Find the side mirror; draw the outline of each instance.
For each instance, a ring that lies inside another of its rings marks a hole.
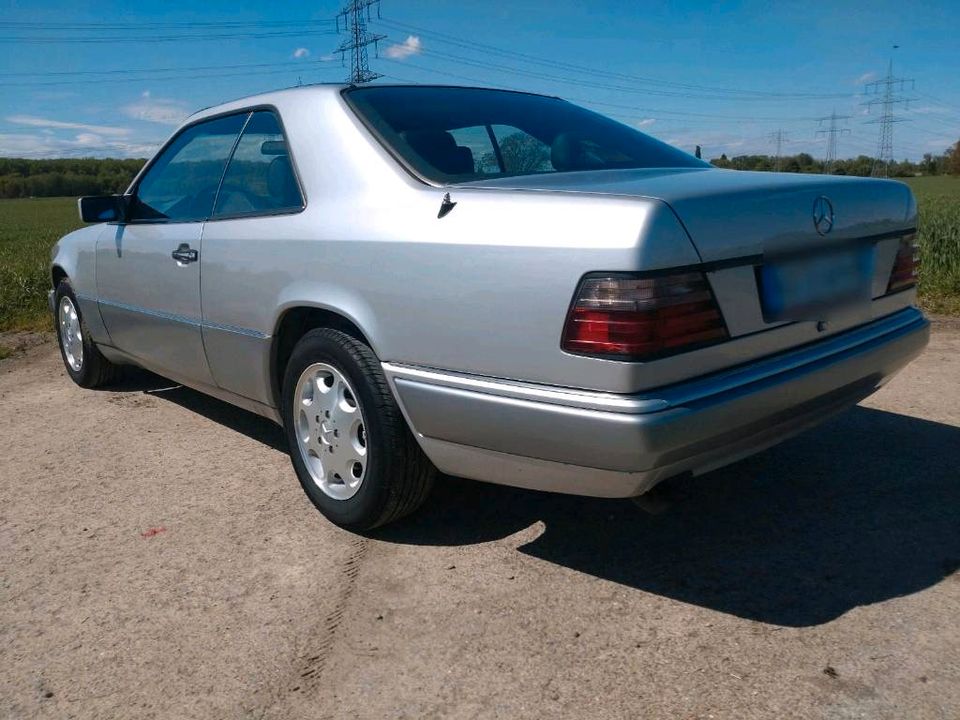
[[[78,208],[81,220],[88,223],[97,223],[123,221],[126,216],[127,203],[125,196],[115,195],[105,196],[86,196],[78,199]]]

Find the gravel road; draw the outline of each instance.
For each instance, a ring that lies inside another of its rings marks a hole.
[[[777,718],[960,718],[960,328],[940,326],[926,354],[870,400],[817,430],[704,478],[675,483],[668,511],[649,516],[629,502],[553,496],[445,478],[422,513],[367,538],[337,530],[312,509],[296,483],[279,429],[264,420],[144,373],[112,391],[84,391],[71,384],[50,341],[0,364],[0,718]]]

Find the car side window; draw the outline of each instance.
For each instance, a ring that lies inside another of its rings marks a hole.
[[[276,114],[270,110],[255,111],[243,131],[226,171],[213,215],[219,217],[277,213],[300,210],[304,204],[290,158],[289,149]]]
[[[217,118],[190,126],[178,135],[151,166],[137,185],[136,200],[132,208],[132,220],[202,221],[210,216],[223,172],[239,134],[249,114],[243,113]]]

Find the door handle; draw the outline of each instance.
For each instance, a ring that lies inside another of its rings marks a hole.
[[[197,250],[191,249],[188,243],[181,243],[178,248],[171,253],[171,257],[180,264],[186,264],[196,262],[199,258],[199,254]]]

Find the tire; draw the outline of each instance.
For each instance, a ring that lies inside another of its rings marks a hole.
[[[426,500],[437,472],[416,443],[395,401],[376,355],[367,345],[338,330],[324,328],[308,331],[294,347],[283,378],[282,415],[293,465],[305,493],[325,517],[338,526],[353,531],[367,531],[413,512]]]
[[[85,388],[96,388],[116,382],[121,377],[122,367],[112,363],[102,355],[94,342],[80,311],[78,302],[69,280],[65,278],[59,282],[55,292],[54,321],[57,332],[58,342],[66,371],[72,380],[78,385]]]

